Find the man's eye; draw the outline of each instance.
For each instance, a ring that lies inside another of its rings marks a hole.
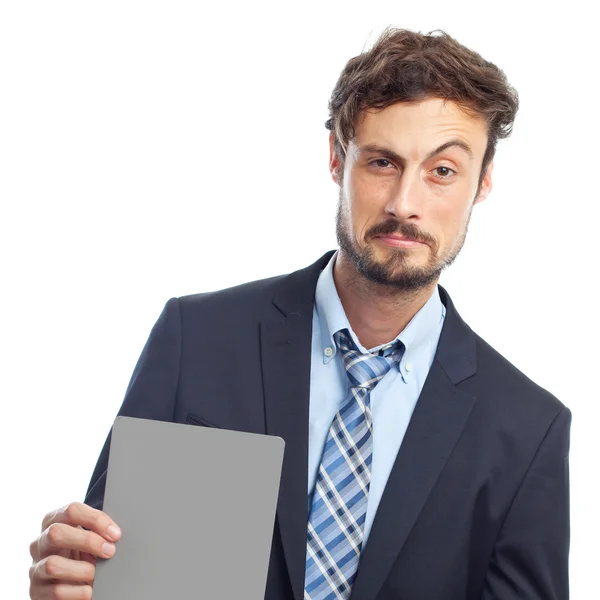
[[[392,166],[392,164],[389,160],[381,158],[382,159],[377,159],[373,160],[370,164],[380,168],[384,168],[384,169],[390,166]]]
[[[442,167],[438,167],[433,171],[436,172],[437,170],[437,175],[441,178],[448,178],[452,176],[452,174],[456,174],[455,170],[448,168],[450,167],[440,166]]]

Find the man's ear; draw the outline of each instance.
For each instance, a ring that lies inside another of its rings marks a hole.
[[[494,164],[492,159],[487,168],[479,190],[478,194],[473,203],[473,204],[477,204],[485,200],[490,193],[492,189],[492,173]]]
[[[335,135],[333,131],[329,135],[329,143],[330,151],[329,168],[331,176],[333,180],[336,184],[341,186],[343,178],[343,176],[340,158],[337,153],[335,149]]]

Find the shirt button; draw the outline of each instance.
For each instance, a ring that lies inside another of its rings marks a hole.
[[[408,372],[412,371],[412,363],[408,362],[407,362],[405,366],[406,371]]]
[[[331,347],[327,347],[326,349],[325,347],[324,353],[327,357],[331,357],[333,354],[333,350]]]

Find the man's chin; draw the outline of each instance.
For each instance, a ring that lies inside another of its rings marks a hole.
[[[429,286],[433,282],[439,278],[440,273],[432,269],[428,269],[420,268],[416,265],[404,263],[399,265],[391,265],[387,262],[369,261],[370,264],[363,263],[361,271],[364,277],[373,283],[397,289],[417,289]]]
[[[380,265],[385,268],[392,270],[421,269],[426,267],[430,258],[430,253],[425,251],[429,247],[409,248],[390,247],[386,245],[372,244],[369,249],[368,256],[370,262]]]

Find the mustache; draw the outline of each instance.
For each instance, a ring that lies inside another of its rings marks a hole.
[[[411,241],[415,241],[424,243],[435,249],[435,239],[431,236],[421,231],[413,224],[389,220],[375,226],[367,232],[367,237],[369,238],[381,235],[399,234]]]

